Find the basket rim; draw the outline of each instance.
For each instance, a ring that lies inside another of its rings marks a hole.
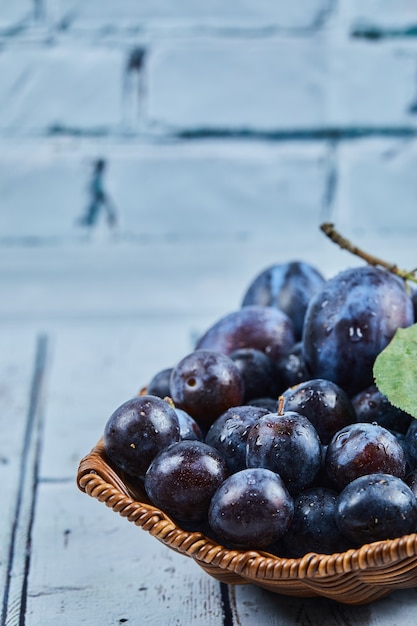
[[[149,502],[143,502],[146,496],[131,485],[121,471],[114,468],[110,463],[105,452],[102,438],[80,462],[76,479],[77,485],[80,490],[104,503],[122,516],[141,527],[169,547],[206,565],[229,571],[246,578],[240,582],[255,582],[273,580],[315,580],[357,573],[383,570],[401,564],[398,569],[406,571],[408,562],[414,560],[417,555],[417,533],[370,543],[346,551],[330,554],[308,553],[298,558],[285,558],[260,550],[230,549],[210,538],[200,531],[185,531],[164,512]],[[381,579],[380,584],[392,585],[392,579],[385,583]]]

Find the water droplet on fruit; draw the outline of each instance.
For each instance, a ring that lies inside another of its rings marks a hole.
[[[363,338],[363,336],[362,329],[358,326],[352,326],[350,327],[349,328],[349,340],[354,343],[360,342]]]

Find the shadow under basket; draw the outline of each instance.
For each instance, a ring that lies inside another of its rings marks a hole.
[[[122,472],[113,468],[107,460],[102,440],[90,452],[80,463],[77,475],[77,484],[80,490],[103,503],[147,532],[173,550],[191,558],[207,573],[221,582],[232,584],[253,584],[279,594],[303,597],[323,596],[345,604],[364,604],[382,597],[397,589],[417,586],[417,533],[391,540],[379,541],[340,553],[329,555],[310,553],[300,558],[280,558],[264,551],[228,549],[200,532],[189,532],[184,530],[162,511],[150,503],[143,490],[130,484]]]

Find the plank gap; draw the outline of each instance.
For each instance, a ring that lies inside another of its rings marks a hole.
[[[20,465],[19,478],[14,520],[11,537],[7,566],[7,575],[2,605],[1,626],[24,626],[25,620],[27,584],[30,562],[31,534],[33,524],[39,468],[42,432],[43,428],[43,395],[47,362],[47,349],[48,343],[46,335],[39,335],[36,342],[35,359],[30,390],[30,398],[25,427],[23,452]]]

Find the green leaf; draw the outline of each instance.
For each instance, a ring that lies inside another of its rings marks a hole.
[[[417,414],[417,323],[404,329],[399,328],[390,343],[377,357],[374,364],[373,371],[375,382],[381,393],[386,396],[390,403],[396,407],[401,409],[416,418]]]

